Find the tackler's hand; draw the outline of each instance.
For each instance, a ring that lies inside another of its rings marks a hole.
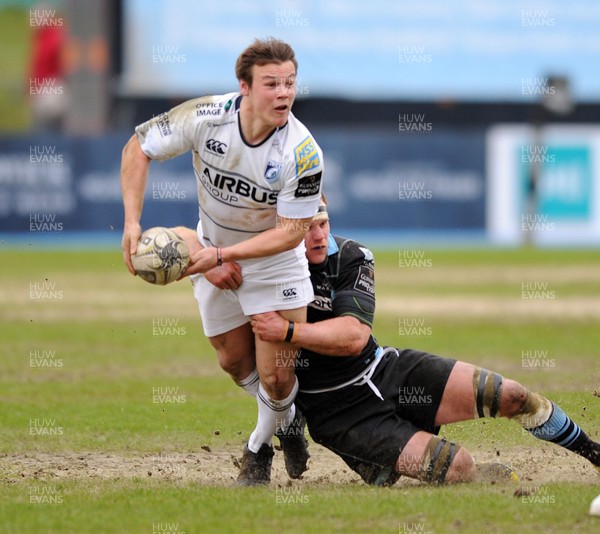
[[[261,314],[253,315],[251,319],[251,324],[253,332],[263,341],[275,343],[283,341],[287,333],[288,321],[282,317],[278,312],[266,312]]]

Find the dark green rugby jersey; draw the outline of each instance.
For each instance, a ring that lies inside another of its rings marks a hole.
[[[311,277],[315,298],[308,308],[308,322],[313,323],[341,316],[352,316],[372,327],[375,309],[374,261],[371,251],[354,241],[329,234],[328,258],[322,265],[310,265]],[[372,363],[378,346],[372,334],[359,356],[330,356],[322,355],[306,349],[302,349],[297,359],[296,372],[301,390],[315,390],[333,387],[347,382],[358,375]]]

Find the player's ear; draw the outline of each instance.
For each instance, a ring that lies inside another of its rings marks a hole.
[[[248,96],[250,87],[248,83],[244,80],[240,80],[240,91],[243,96]]]

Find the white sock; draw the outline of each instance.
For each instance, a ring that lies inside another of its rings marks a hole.
[[[240,381],[235,381],[238,386],[239,386],[252,396],[256,398],[260,382],[258,373],[256,367],[247,377]]]
[[[272,447],[272,439],[278,427],[283,426],[290,421],[289,414],[294,407],[293,402],[297,394],[298,388],[298,381],[295,376],[295,382],[291,392],[285,399],[279,400],[275,400],[271,399],[260,383],[257,396],[258,412],[257,426],[251,435],[248,443],[248,447],[252,452],[257,453],[261,446],[265,443]]]

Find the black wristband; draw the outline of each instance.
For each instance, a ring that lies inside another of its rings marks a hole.
[[[223,262],[221,252],[221,247],[216,247],[217,251],[217,266],[222,266]]]
[[[287,333],[284,340],[286,342],[291,342],[294,332],[294,327],[295,323],[292,321],[288,321],[288,326]]]

